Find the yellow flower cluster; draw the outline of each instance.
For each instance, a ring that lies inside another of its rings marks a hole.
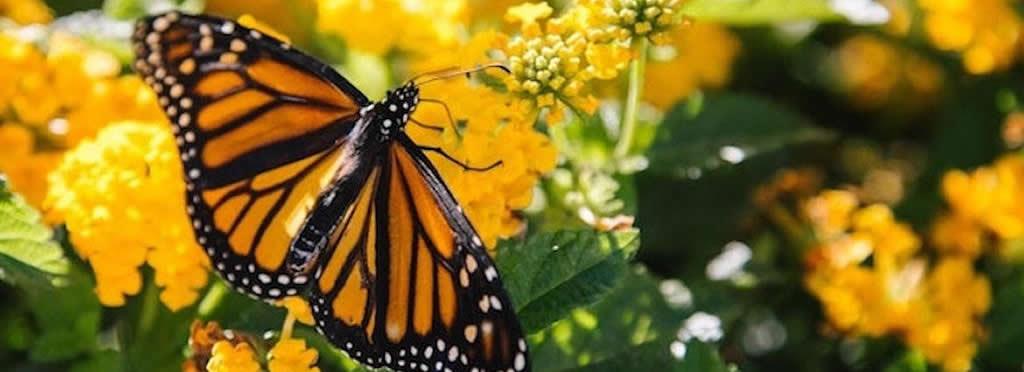
[[[362,0],[317,0],[318,15],[317,26],[319,30],[343,37],[349,47],[372,54],[383,55],[392,51],[401,51],[427,54],[437,52],[437,48],[449,45],[457,40],[464,31],[467,17],[467,6],[465,0],[434,0],[414,1],[392,0],[367,1]]]
[[[249,344],[244,342],[235,344],[229,341],[224,340],[215,343],[212,350],[212,355],[206,367],[207,372],[256,372],[260,371],[260,366],[256,359],[256,356]]]
[[[63,150],[95,134],[98,129],[113,120],[157,120],[162,117],[153,95],[136,76],[119,77],[121,66],[117,59],[110,53],[86,46],[83,42],[66,34],[57,33],[48,38],[45,47],[46,53],[34,44],[0,33],[0,113],[0,142],[13,144],[9,149],[0,153],[0,171],[8,175],[15,190],[25,195],[32,205],[40,207],[46,191],[46,173],[55,166]]]
[[[50,174],[50,189],[47,204],[53,214],[66,223],[71,239],[78,254],[92,265],[96,279],[96,292],[101,302],[108,306],[121,306],[126,296],[136,294],[143,284],[138,268],[146,262],[155,270],[155,283],[163,289],[159,297],[167,307],[175,311],[196,301],[199,290],[207,283],[208,259],[195,242],[185,212],[184,193],[183,174],[169,127],[164,121],[114,123],[102,129],[94,140],[86,140],[67,153],[58,168]]]
[[[943,78],[942,71],[937,65],[911,51],[897,46],[875,35],[860,34],[843,41],[834,54],[836,67],[844,89],[856,105],[864,109],[877,109],[888,103],[897,101],[911,107],[915,107],[934,102],[941,90]]]
[[[620,40],[629,41],[641,38],[646,38],[657,44],[664,44],[668,42],[670,30],[683,21],[680,11],[683,1],[679,0],[585,0],[584,3],[594,11],[598,24],[602,26],[616,38]]]
[[[945,253],[962,255],[969,258],[975,258],[987,247],[993,248],[1001,254],[1018,258],[1023,254],[1018,247],[1024,235],[1024,158],[1016,154],[1004,156],[991,165],[978,168],[969,173],[959,170],[954,170],[947,173],[942,180],[942,193],[948,204],[950,211],[939,217],[933,227],[931,238],[936,247]]]
[[[700,88],[715,88],[723,86],[730,78],[731,66],[738,54],[741,46],[737,37],[725,27],[717,24],[704,22],[695,22],[683,27],[677,27],[668,32],[671,42],[654,47],[651,51],[645,73],[644,100],[664,110]]]
[[[281,340],[272,348],[268,354],[268,367],[271,372],[318,372],[321,370],[316,365],[318,354],[316,350],[307,348],[305,341],[300,339],[286,338]]]
[[[506,19],[521,23],[520,34],[507,38],[503,51],[507,57],[511,73],[504,78],[508,91],[521,99],[531,110],[549,109],[548,122],[555,123],[561,121],[563,112],[560,103],[566,103],[573,109],[593,114],[597,106],[597,98],[585,91],[586,84],[594,79],[611,80],[626,66],[632,56],[627,45],[614,41],[611,33],[592,25],[588,9],[581,7],[573,7],[558,17],[549,19],[553,11],[546,3],[528,3],[509,9]]]
[[[1017,58],[1020,48],[1021,18],[1014,9],[1015,1],[1005,0],[918,0],[918,4],[924,13],[924,29],[932,44],[940,49],[962,53],[963,65],[969,73],[983,74],[1009,67]]]
[[[521,230],[521,219],[513,212],[528,206],[540,176],[552,170],[556,163],[558,153],[547,137],[533,128],[533,118],[526,109],[506,95],[480,84],[464,79],[452,79],[429,84],[423,87],[421,94],[424,98],[412,119],[443,130],[439,131],[426,128],[414,123],[407,126],[407,131],[420,145],[439,147],[451,156],[472,167],[483,168],[501,162],[498,166],[486,171],[467,170],[437,154],[428,154],[488,247],[494,247],[498,238],[511,236]],[[499,35],[484,32],[448,53],[440,53],[435,57],[420,63],[419,69],[432,70],[442,66],[453,66],[457,63],[482,63],[486,61],[487,51]],[[455,123],[451,123],[448,112],[452,114]],[[448,111],[438,101],[449,107]]]
[[[192,323],[189,339],[189,357],[183,364],[183,371],[238,372],[261,371],[262,358],[253,349],[265,350],[265,347],[253,347],[260,340],[243,332],[225,331],[215,322],[203,323],[197,320]],[[266,354],[266,367],[271,372],[319,372],[320,370],[316,365],[318,358],[317,350],[307,347],[305,340],[290,337],[291,324],[287,322],[279,340]],[[290,307],[289,317],[295,316]]]
[[[806,288],[821,301],[830,325],[838,331],[851,336],[898,336],[910,347],[919,351],[930,361],[940,365],[947,371],[967,371],[983,332],[980,320],[988,310],[991,302],[989,282],[985,276],[975,272],[971,258],[958,255],[940,255],[930,268],[926,254],[920,253],[921,241],[908,225],[896,221],[888,207],[879,204],[862,207],[852,192],[830,190],[808,200],[803,209],[806,218],[814,229],[818,245],[807,253]]]

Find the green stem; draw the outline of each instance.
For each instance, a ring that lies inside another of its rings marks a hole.
[[[637,114],[639,103],[642,93],[644,73],[647,58],[649,43],[647,39],[643,38],[636,45],[637,57],[630,62],[628,80],[628,92],[626,104],[623,114],[619,139],[614,151],[615,158],[621,158],[628,154],[633,141],[634,133],[636,128]]]

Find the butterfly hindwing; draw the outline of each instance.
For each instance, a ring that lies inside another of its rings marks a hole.
[[[319,194],[345,161],[339,150],[368,99],[332,69],[269,36],[227,20],[169,12],[138,21],[132,43],[137,57],[134,67],[157,94],[159,102],[172,124],[186,174],[188,209],[197,238],[219,273],[239,290],[259,298],[270,299],[298,293],[308,279],[306,274],[288,271],[284,262],[292,240]]]
[[[361,187],[354,198],[331,237],[324,265],[314,278],[310,299],[319,330],[352,356],[368,364],[406,370],[418,369],[462,371],[527,370],[528,366],[525,341],[512,305],[502,286],[496,269],[477,235],[429,160],[405,134],[399,134],[395,141],[379,152],[363,182],[353,182],[346,187]]]

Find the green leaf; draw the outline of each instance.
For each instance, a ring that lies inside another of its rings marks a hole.
[[[504,241],[499,245],[497,261],[504,283],[517,307],[520,320],[528,333],[542,329],[555,321],[566,317],[572,309],[594,303],[615,286],[628,269],[628,262],[639,246],[638,231],[601,233],[586,230],[538,234],[523,241]]]
[[[740,94],[723,94],[705,97],[701,107],[694,107],[685,103],[677,104],[666,117],[656,139],[649,152],[651,171],[680,178],[690,177],[695,172],[717,168],[727,164],[741,162],[758,155],[775,151],[791,145],[827,141],[833,137],[831,132],[811,125],[803,118],[785,108],[763,98]]]
[[[644,235],[644,247],[639,253],[639,259],[659,273],[679,273],[686,282],[705,278],[705,268],[709,260],[720,252],[724,244],[737,238],[738,224],[752,209],[751,193],[758,185],[767,180],[780,169],[790,164],[791,155],[784,151],[778,151],[771,154],[762,155],[729,167],[723,167],[699,173],[697,179],[683,179],[654,172],[642,172],[636,175],[638,206],[637,224]]]
[[[194,305],[174,311],[169,310],[159,299],[160,288],[155,284],[152,271],[145,270],[144,288],[140,294],[131,298],[126,306],[120,310],[118,328],[120,348],[125,354],[125,363],[128,370],[137,371],[171,372],[180,371],[184,355],[183,351],[188,341],[191,322],[196,318],[198,306]]]
[[[924,357],[920,352],[912,351],[908,351],[898,359],[886,366],[883,372],[927,372],[928,368],[927,363]]]
[[[93,349],[100,322],[100,306],[92,290],[91,282],[85,273],[72,267],[59,244],[53,240],[52,230],[41,222],[40,214],[32,209],[20,198],[8,190],[5,182],[0,181],[0,278],[14,285],[23,291],[31,312],[36,334],[29,349],[29,358],[34,361],[47,362],[66,360]]]
[[[1017,272],[993,284],[993,302],[990,310],[986,317],[986,327],[991,332],[987,340],[983,345],[978,359],[986,366],[994,370],[1007,370],[1019,368],[1021,363],[1020,352],[1020,346],[1024,344],[1024,274]]]
[[[68,273],[69,263],[59,245],[52,240],[52,230],[41,222],[40,215],[25,203],[23,199],[13,194],[7,187],[6,182],[0,180],[0,279],[25,289],[37,289],[49,287],[57,277]]]
[[[116,351],[110,350],[104,350],[90,355],[84,360],[75,364],[69,371],[72,372],[119,372],[124,370],[123,365],[122,354]]]
[[[835,13],[826,0],[692,0],[685,3],[682,11],[685,15],[700,20],[706,20],[736,25],[747,25],[772,24],[781,22],[814,20],[821,21],[834,21],[843,19],[839,14]]]
[[[677,342],[676,335],[687,313],[672,308],[665,301],[658,287],[658,281],[641,270],[629,270],[621,284],[598,303],[588,308],[574,310],[571,316],[556,323],[552,327],[530,337],[535,370],[540,371],[720,371],[725,370],[713,347],[695,341],[686,345],[685,357],[681,360],[671,351],[672,343]]]

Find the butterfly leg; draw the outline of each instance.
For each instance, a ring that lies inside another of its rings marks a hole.
[[[435,99],[425,98],[420,98],[420,101],[426,103],[432,103],[440,105],[443,108],[448,119],[449,124],[453,130],[457,130],[456,122],[452,113],[450,109],[447,104],[443,101]],[[442,128],[435,126],[427,125],[417,121],[413,120],[413,122],[419,125],[430,129],[441,130]]]
[[[443,130],[443,127],[426,124],[417,120],[413,118],[410,118],[409,121],[417,125],[426,129],[437,131],[439,132]]]
[[[438,147],[427,147],[419,146],[420,150],[438,153],[450,161],[458,165],[462,168],[467,171],[472,171],[483,172],[488,171],[497,167],[503,163],[500,160],[485,167],[474,167],[467,164],[459,160],[447,153],[442,149]]]

